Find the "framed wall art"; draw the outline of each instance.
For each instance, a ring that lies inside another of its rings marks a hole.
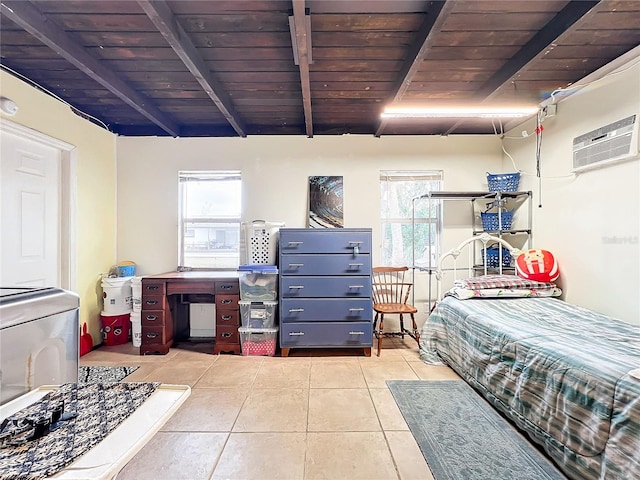
[[[343,207],[343,176],[311,176],[309,179],[309,207],[308,228],[344,228]]]

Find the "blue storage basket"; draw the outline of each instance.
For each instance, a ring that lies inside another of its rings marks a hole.
[[[134,265],[119,265],[117,266],[118,270],[118,276],[121,277],[125,277],[134,276],[135,274],[136,266]]]
[[[500,254],[498,245],[495,245],[487,247],[486,252],[487,257],[486,264],[489,267],[498,268],[500,260],[499,256]],[[502,248],[502,267],[509,267],[511,264],[512,257],[510,253],[506,248]],[[482,252],[483,264],[484,260],[485,250],[482,248]]]
[[[513,192],[518,191],[519,184],[520,178],[520,173],[516,172],[517,173],[495,174],[487,173],[488,189],[492,192]]]
[[[502,210],[500,217],[498,213],[481,212],[481,219],[484,232],[485,231],[492,231],[507,230],[511,229],[513,218],[513,211]]]

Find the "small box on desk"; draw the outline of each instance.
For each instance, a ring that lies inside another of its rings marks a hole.
[[[241,316],[242,327],[255,328],[271,328],[275,325],[277,302],[273,301],[252,302],[247,300],[241,300],[238,302]]]
[[[244,327],[239,327],[238,331],[240,335],[242,355],[247,356],[271,356],[275,355],[278,328],[261,328],[255,329]]]
[[[240,295],[240,300],[245,301],[275,301],[277,297],[278,267],[271,265],[243,265],[238,268],[239,275]]]

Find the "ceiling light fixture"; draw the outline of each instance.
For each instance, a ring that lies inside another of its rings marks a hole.
[[[531,116],[538,112],[538,107],[499,108],[491,107],[482,107],[428,108],[386,107],[380,117],[384,119],[411,118],[492,118],[496,119],[505,118],[519,118]]]

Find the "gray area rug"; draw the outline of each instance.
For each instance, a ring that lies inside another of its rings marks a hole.
[[[387,383],[436,480],[529,480],[562,479],[566,478],[554,465],[472,388],[463,381],[406,381],[398,380]]]
[[[79,375],[78,384],[103,383],[108,383],[119,382],[139,368],[139,366],[79,366]]]

